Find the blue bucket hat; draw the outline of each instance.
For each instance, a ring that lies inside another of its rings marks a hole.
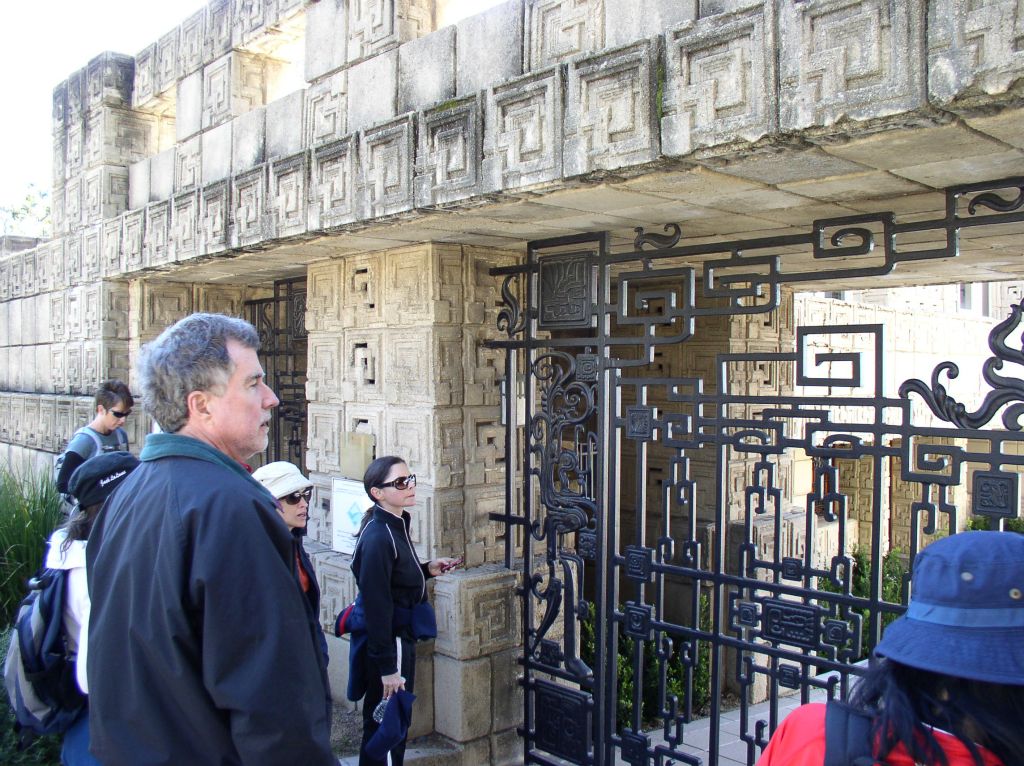
[[[403,689],[399,689],[388,698],[383,718],[377,730],[365,745],[364,750],[367,756],[375,760],[384,760],[389,752],[405,739],[411,720],[413,702],[416,698],[414,694]]]
[[[1024,685],[1024,535],[1011,532],[971,531],[938,540],[918,553],[913,564],[912,596],[906,613],[889,625],[875,651],[876,655],[918,669],[972,680],[1013,685]]]

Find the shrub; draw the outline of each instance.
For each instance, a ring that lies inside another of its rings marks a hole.
[[[25,592],[25,583],[40,567],[44,558],[45,544],[51,532],[64,521],[64,504],[49,474],[46,470],[28,475],[20,475],[6,467],[0,467],[0,619],[4,626],[9,625]]]
[[[881,599],[886,602],[895,604],[902,603],[903,583],[908,571],[908,566],[903,553],[899,548],[893,548],[883,557],[882,568]],[[873,567],[869,552],[865,547],[857,547],[852,554],[853,566],[851,589],[851,594],[857,598],[870,599]],[[861,650],[858,659],[864,659],[869,655],[870,609],[865,608],[851,608],[851,612],[861,615]],[[842,593],[841,589],[828,578],[822,577],[818,579],[817,590],[829,593]],[[881,616],[881,622],[883,629],[896,619],[898,615],[885,611]]]
[[[985,516],[976,515],[969,518],[967,524],[967,530],[985,530],[998,528],[998,521]],[[1024,518],[1016,517],[1005,519],[1003,525],[1004,531],[1010,531],[1020,533],[1024,533]]]
[[[688,666],[692,667],[692,712],[695,716],[706,715],[710,706],[710,645],[699,641],[695,659],[687,660],[678,641],[665,665],[665,700],[659,698],[661,666],[654,641],[644,641],[643,646],[642,708],[641,720],[645,727],[654,724],[662,713],[662,706],[668,710],[668,695],[674,695],[678,699],[677,714],[682,714],[686,709],[688,691],[687,680]],[[617,645],[616,668],[617,707],[616,712],[616,724],[619,729],[632,728],[635,683],[633,659],[636,641],[625,635],[620,623]],[[581,659],[597,672],[594,616],[591,612],[581,620]],[[710,600],[707,593],[702,592],[699,601],[699,623],[693,627],[707,629],[710,625]]]

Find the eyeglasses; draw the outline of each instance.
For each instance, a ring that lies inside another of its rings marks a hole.
[[[398,490],[404,490],[416,485],[417,481],[415,474],[409,474],[411,475],[398,477],[391,481],[378,485],[380,488],[393,487]]]
[[[125,411],[121,411],[112,409],[108,411],[117,418],[126,418],[131,415],[132,411],[131,410]]]
[[[280,499],[292,505],[297,505],[301,500],[305,500],[308,504],[312,495],[312,488],[305,489],[307,490],[294,492],[283,497]]]

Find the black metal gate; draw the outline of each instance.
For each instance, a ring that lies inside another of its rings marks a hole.
[[[506,565],[521,570],[525,763],[717,764],[724,755],[753,765],[778,721],[785,695],[843,697],[886,623],[902,612],[911,587],[906,564],[933,536],[1017,517],[1024,444],[1017,418],[1024,413],[1024,381],[997,373],[1005,362],[1024,364],[1020,341],[1007,343],[1022,318],[1020,306],[992,333],[984,377],[990,389],[976,412],[949,397],[940,379],[959,372],[950,362],[886,391],[882,325],[787,327],[792,289],[886,274],[902,263],[958,256],[960,239],[1024,221],[1024,178],[948,189],[943,217],[900,224],[888,213],[815,221],[807,234],[682,246],[677,225],[652,236],[639,227],[632,251],[612,253],[606,233],[531,242],[525,264],[493,270],[504,278],[498,326],[508,337],[492,345],[506,349],[507,507],[493,518],[506,523]],[[795,465],[805,465],[810,491],[796,499],[792,490]],[[777,341],[732,343],[741,324]],[[904,491],[906,530],[896,523],[896,485]],[[813,267],[790,268],[796,250],[810,254]],[[1008,431],[985,428],[997,413]],[[856,351],[830,341],[859,339]],[[763,716],[750,714],[757,701],[767,702]]]
[[[291,462],[304,471],[307,409],[305,388],[307,371],[307,345],[308,335],[305,324],[306,300],[306,279],[300,278],[275,282],[273,297],[245,302],[247,318],[257,329],[261,344],[259,355],[268,383],[280,400],[280,405],[273,411],[266,462],[281,460]]]

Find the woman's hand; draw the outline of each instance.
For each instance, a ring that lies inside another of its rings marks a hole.
[[[397,672],[393,674],[381,677],[383,689],[383,698],[387,699],[399,689],[404,689],[405,679]]]
[[[444,557],[431,560],[428,564],[428,569],[431,575],[435,577],[445,573],[461,565],[463,561],[462,557],[456,558]]]

